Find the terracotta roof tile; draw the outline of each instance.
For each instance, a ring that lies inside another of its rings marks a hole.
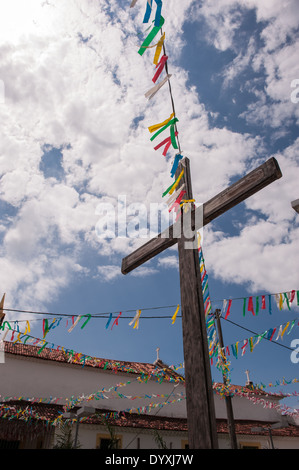
[[[269,422],[252,420],[235,420],[235,428],[237,434],[252,435],[260,435],[268,432],[267,428],[271,427],[273,424],[273,422]],[[288,427],[279,429],[271,429],[272,436],[292,436],[299,437],[299,426],[293,425],[289,425]],[[224,418],[223,420],[217,420],[217,433],[228,433],[228,426],[227,422]],[[252,431],[252,429],[257,427],[264,428],[264,431]]]
[[[111,415],[107,419],[110,424],[118,427],[152,429],[182,432],[187,432],[187,419],[183,418],[162,417],[160,416],[121,412],[119,416],[115,416],[115,410],[98,409],[97,412],[105,416]],[[21,415],[21,412],[27,408],[27,416],[31,417],[28,425],[36,423],[38,421],[45,424],[51,422],[63,412],[63,407],[60,405],[38,404],[31,404],[25,401],[12,401],[4,403],[4,407],[7,414],[6,417],[11,419],[18,411],[22,417],[22,422],[26,422],[26,415]],[[268,433],[267,428],[274,424],[271,422],[262,422],[254,420],[235,420],[235,428],[237,434],[246,435],[259,435]],[[286,428],[272,430],[272,436],[299,437],[299,426],[291,425]],[[217,434],[228,434],[228,429],[227,420],[223,419],[217,419]],[[99,417],[93,416],[84,421],[89,424],[103,424],[103,420]],[[265,428],[264,432],[255,432],[251,429],[256,427],[261,427]],[[4,430],[4,419],[0,419],[0,429]],[[0,418],[4,415],[1,413]]]
[[[157,378],[161,377],[170,381],[185,383],[184,377],[165,364],[160,359],[153,364],[145,363],[113,360],[87,356],[85,356],[84,366],[96,368],[103,370],[114,371],[115,373],[119,372],[123,372],[147,376],[152,376]],[[40,352],[40,346],[27,345],[19,343],[5,342],[5,353],[53,361],[65,363],[70,363],[82,367],[83,363],[83,355],[71,354],[71,350],[64,351],[55,349],[45,348]],[[237,392],[247,393],[251,395],[268,396],[268,393],[258,388],[252,388],[233,384],[229,387],[232,393]],[[282,399],[283,395],[276,395],[271,393],[271,397],[275,397]],[[215,388],[222,387],[222,383],[214,383]]]
[[[73,353],[69,350],[64,351],[55,349],[45,348],[39,353],[41,346],[26,345],[19,343],[5,342],[5,353],[53,361],[65,363],[71,363],[79,366],[96,367],[104,370],[108,370],[116,372],[123,372],[141,375],[150,375],[158,377],[160,376],[171,381],[179,381],[184,382],[184,377],[173,370],[161,361],[159,361],[154,364],[113,360],[88,356],[83,354]]]

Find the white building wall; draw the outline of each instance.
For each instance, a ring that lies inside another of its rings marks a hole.
[[[100,369],[39,359],[7,354],[5,356],[5,364],[0,364],[1,382],[1,400],[5,397],[57,398],[61,397],[58,403],[65,404],[68,398],[86,395],[112,387],[119,387],[114,391],[104,394],[110,399],[103,399],[82,403],[97,408],[122,411],[137,408],[150,403],[160,403],[181,397],[181,393],[185,394],[185,389],[182,383],[178,385],[164,381],[160,384],[151,379],[144,383],[140,383],[135,374],[104,371]],[[281,415],[272,409],[265,408],[261,405],[255,405],[245,398],[235,396],[232,401],[235,419],[239,419],[276,422],[280,420]],[[151,429],[116,428],[116,433],[122,436],[122,448],[137,449],[138,445],[143,449],[158,449]],[[109,434],[105,427],[81,423],[79,427],[79,438],[82,448],[96,449],[97,434]],[[184,398],[181,402],[165,405],[161,408],[152,408],[150,415],[154,415],[174,417],[186,417],[186,402]],[[169,449],[182,449],[182,442],[187,440],[187,433],[182,432],[158,431]],[[284,438],[274,436],[274,445],[278,448],[299,448],[299,439]],[[269,436],[238,436],[238,442],[260,442],[262,447],[269,448]],[[226,418],[226,411],[225,400],[215,394],[216,418]],[[228,435],[219,434],[219,448],[230,448]],[[142,398],[133,400],[119,398],[117,392],[124,395],[137,396]],[[119,388],[120,383],[128,385]],[[151,395],[160,395],[157,399]],[[171,397],[164,396],[172,393]],[[145,398],[146,393],[150,398]]]
[[[238,447],[241,448],[245,445],[257,446],[261,449],[272,449],[272,445],[269,436],[265,435],[238,435],[237,438]],[[272,436],[273,444],[275,449],[299,449],[299,438],[296,439],[288,437],[276,436]],[[230,443],[229,436],[221,433],[218,437],[218,441],[219,449],[230,449]]]
[[[158,446],[153,433],[153,430],[145,429],[121,428],[115,428],[116,435],[121,438],[121,448],[130,450],[145,449],[157,449]],[[100,426],[81,424],[79,425],[78,440],[82,449],[95,449],[98,435],[109,437],[109,432],[104,426]],[[182,449],[183,444],[188,440],[187,433],[179,432],[159,431],[159,434],[165,443],[168,449]]]
[[[126,450],[149,449],[159,449],[151,429],[115,428],[115,432],[117,436],[121,438],[121,448]],[[103,426],[80,424],[78,435],[78,440],[82,449],[96,449],[97,435],[109,438],[109,431]],[[160,436],[166,445],[167,449],[183,449],[188,440],[188,436],[186,432],[165,431],[159,431]],[[271,441],[268,435],[239,435],[238,433],[237,438],[238,447],[241,448],[245,445],[257,446],[261,449],[272,449]],[[279,449],[299,449],[299,439],[279,436],[272,436],[274,448]],[[219,449],[230,449],[230,440],[228,434],[218,434],[218,443]]]
[[[66,404],[66,398],[86,396],[103,389],[107,390],[122,383],[127,385],[118,387],[109,393],[104,393],[109,399],[102,399],[90,401],[87,405],[99,408],[121,410],[136,408],[152,403],[163,403],[169,399],[164,395],[172,394],[169,400],[181,398],[186,393],[183,385],[164,381],[160,384],[152,379],[142,384],[137,378],[138,374],[116,373],[94,368],[56,362],[6,354],[5,363],[0,365],[2,387],[1,388],[1,396],[16,396],[48,398],[52,397],[61,398],[57,403]],[[186,406],[185,399],[173,405],[166,405],[159,412],[161,416],[186,417]],[[133,400],[121,398],[116,394],[119,393],[129,396],[139,396],[142,398]],[[161,395],[155,398],[151,395]],[[145,398],[146,395],[153,398]]]
[[[252,403],[249,399],[245,397],[241,397],[236,395],[237,396],[232,397],[232,403],[234,418],[241,420],[248,420],[267,421],[275,423],[281,421],[281,414],[276,411],[275,409],[265,408],[261,405],[256,404]],[[215,398],[216,417],[225,419],[227,417],[225,399],[222,399],[218,394]],[[272,401],[276,403],[280,403],[279,402],[272,397]],[[270,396],[264,399],[270,402]]]
[[[140,383],[135,374],[106,371],[100,369],[72,364],[68,364],[21,356],[6,354],[4,364],[0,364],[1,380],[1,396],[16,397],[61,398],[57,403],[66,404],[66,398],[86,396],[103,389],[118,388],[108,393],[103,394],[110,399],[101,399],[83,403],[96,408],[111,409],[122,411],[136,408],[155,403],[162,403],[183,398],[181,401],[165,405],[161,408],[153,407],[150,413],[154,414],[159,408],[159,416],[186,418],[186,401],[183,397],[185,393],[185,387],[181,384],[170,383],[165,380],[160,384],[151,378],[147,383]],[[265,408],[261,405],[256,405],[245,398],[235,396],[232,400],[235,419],[263,420],[276,422],[280,420],[280,414],[273,409]],[[216,418],[226,418],[226,409],[225,400],[215,394]],[[133,400],[118,397],[118,393],[134,397],[142,397]],[[160,395],[157,399],[152,395]],[[127,385],[117,387],[121,384]]]

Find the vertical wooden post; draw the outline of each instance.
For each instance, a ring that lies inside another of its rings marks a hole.
[[[230,396],[226,396],[225,398],[227,413],[227,419],[230,438],[231,447],[232,449],[236,449],[238,448],[237,443],[235,427],[233,411],[232,404],[232,400]],[[224,348],[222,331],[220,319],[220,310],[216,308],[215,312],[215,316],[219,341],[219,346],[222,350],[223,346]],[[223,381],[224,385],[227,385],[227,380],[224,374],[223,375]]]
[[[178,224],[173,224],[168,229],[133,252],[122,260],[122,273],[127,274],[136,268],[171,246],[178,242],[180,274],[181,299],[185,371],[187,411],[189,438],[189,446],[193,449],[218,448],[216,422],[206,327],[199,260],[197,248],[185,249],[185,242],[190,240],[185,240],[184,229],[180,235],[175,234]],[[235,206],[282,176],[278,163],[273,157],[214,197],[203,205],[203,225],[207,224],[231,208]],[[186,172],[180,183],[186,182],[186,199],[192,199],[192,191],[189,160],[185,158],[181,162],[176,173],[176,177],[180,174],[183,167]],[[191,212],[192,228],[197,230],[201,227],[196,218],[196,214],[201,212],[202,208],[198,208]],[[182,210],[181,224],[183,229],[184,212]]]
[[[186,240],[182,229],[181,236],[178,240],[178,244],[180,275],[181,303],[185,370],[186,398],[188,426],[189,449],[217,449],[218,445],[215,410],[210,365],[202,288],[198,253],[198,249],[185,249]],[[184,158],[177,171],[176,178],[184,167],[184,180],[186,193],[186,199],[192,199],[192,191],[189,159]],[[182,220],[184,215],[182,210]]]
[[[4,320],[5,316],[4,309],[3,311],[4,307],[5,294],[4,294],[1,300],[0,305],[0,326],[1,326]]]

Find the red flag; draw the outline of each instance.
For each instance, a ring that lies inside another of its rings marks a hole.
[[[253,315],[255,315],[253,305],[253,301],[252,297],[249,297],[248,304],[248,311],[251,311]]]
[[[165,145],[164,151],[163,152],[163,156],[166,156],[168,150],[171,144],[171,137],[169,137],[167,138],[155,147],[154,146],[154,150],[158,150],[161,146]],[[179,135],[178,134],[178,132],[175,132],[175,136]]]
[[[112,324],[111,330],[112,330],[114,325],[117,325],[118,327],[118,320],[120,317],[122,313],[121,311],[118,316],[114,321],[113,326]]]
[[[228,315],[229,317],[231,305],[232,303],[232,299],[230,299],[229,302],[226,314],[224,319],[227,319]]]
[[[152,80],[155,83],[162,72],[168,59],[168,56],[164,55],[163,55],[160,61],[156,66],[157,70]]]

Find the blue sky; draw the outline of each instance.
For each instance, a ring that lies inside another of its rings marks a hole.
[[[78,327],[68,334],[65,317],[59,327],[47,334],[49,342],[95,356],[129,361],[154,362],[158,346],[162,360],[178,366],[184,360],[180,317],[173,326],[170,320],[180,299],[177,251],[174,247],[125,277],[120,273],[121,259],[145,241],[141,239],[98,239],[95,228],[99,218],[95,210],[101,202],[116,205],[118,196],[125,195],[128,203],[144,203],[148,210],[151,203],[162,203],[161,193],[171,184],[170,170],[174,149],[165,157],[153,147],[147,127],[167,118],[172,112],[168,88],[164,86],[150,102],[143,96],[151,86],[153,48],[140,57],[137,52],[146,26],[142,24],[145,7],[143,0],[130,9],[130,0],[113,1],[37,0],[13,0],[1,8],[0,51],[1,55],[0,78],[5,85],[5,101],[0,103],[1,127],[0,159],[1,177],[1,244],[0,273],[6,308],[71,315],[105,313],[104,318],[93,318],[83,331]],[[283,178],[217,219],[205,229],[203,247],[213,308],[222,308],[223,300],[298,290],[299,217],[291,207],[291,201],[298,198],[299,160],[298,118],[299,104],[291,100],[291,82],[298,77],[298,11],[295,0],[262,2],[256,0],[184,1],[163,2],[165,41],[182,153],[190,159],[194,193],[197,203],[204,202],[274,155],[282,170]],[[280,342],[282,346],[262,340],[253,351],[231,360],[232,383],[246,384],[245,370],[249,368],[252,382],[268,384],[277,380],[298,378],[298,365],[290,361],[290,344],[299,334],[298,326]],[[273,314],[262,311],[255,317],[249,312],[243,317],[241,300],[233,300],[230,320],[240,326],[222,320],[225,344],[230,345],[252,336],[246,329],[259,333],[297,318],[299,311],[294,302],[291,309],[278,310],[273,299]],[[42,337],[42,315],[9,312],[7,320],[32,320],[32,335]],[[110,313],[123,312],[118,325],[107,330],[105,326]],[[142,310],[139,329],[135,330],[128,324],[138,308]],[[220,380],[220,373],[212,366],[213,379]],[[295,384],[278,390],[299,391]],[[291,405],[299,407],[298,400],[294,398]]]

